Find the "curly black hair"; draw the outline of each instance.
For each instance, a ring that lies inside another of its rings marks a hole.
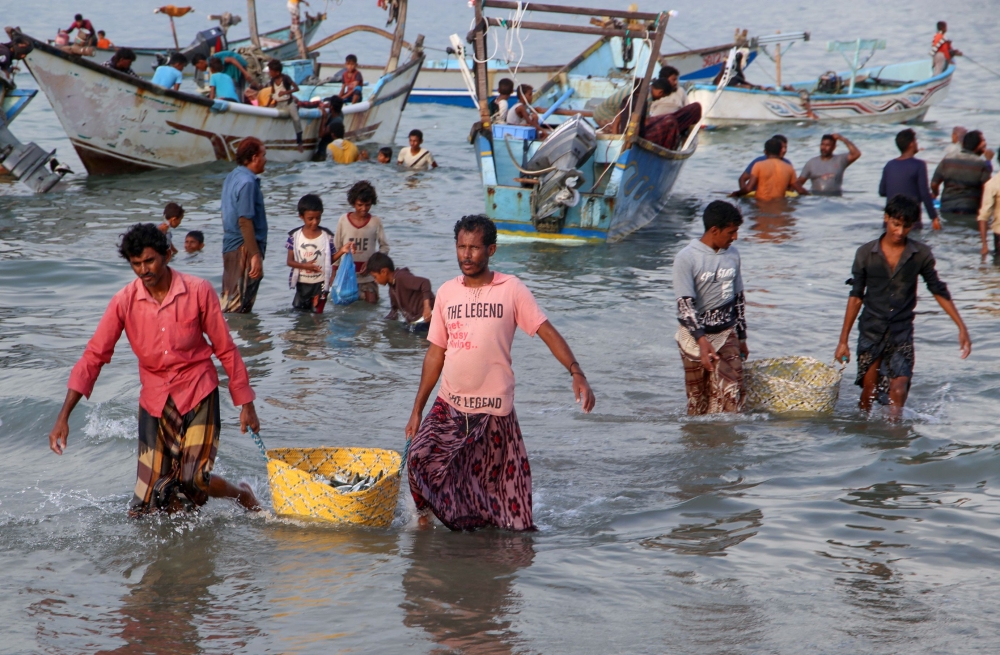
[[[378,201],[377,193],[373,185],[368,180],[362,180],[355,183],[349,190],[347,194],[348,203],[353,207],[358,200],[375,206]]]
[[[154,223],[137,223],[130,227],[126,233],[122,234],[118,252],[123,259],[128,260],[133,257],[140,257],[147,246],[165,257],[169,251],[169,245],[166,235],[158,229]]]
[[[481,233],[483,240],[483,245],[488,246],[496,244],[497,240],[497,229],[493,221],[484,214],[463,216],[455,225],[454,228],[455,240],[457,241],[460,232],[464,231],[472,233],[477,232]]]

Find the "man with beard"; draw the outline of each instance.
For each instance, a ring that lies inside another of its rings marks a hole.
[[[496,251],[497,226],[484,215],[464,216],[455,226],[456,252],[462,275],[443,284],[436,294],[420,384],[406,431],[410,444],[408,460],[411,493],[424,523],[430,510],[451,530],[471,530],[488,526],[514,531],[533,530],[530,466],[513,404],[515,387],[510,351],[515,331],[518,327],[531,336],[538,334],[571,376],[574,396],[588,414],[595,405],[594,395],[568,344],[542,313],[530,291],[517,277],[489,270],[489,261]],[[422,420],[422,412],[439,378],[443,378],[438,396],[428,416]]]

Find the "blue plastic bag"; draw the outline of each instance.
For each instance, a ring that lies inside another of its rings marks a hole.
[[[331,292],[331,297],[335,304],[340,305],[348,305],[359,300],[359,290],[353,257],[349,251],[341,257],[340,264],[334,280]]]

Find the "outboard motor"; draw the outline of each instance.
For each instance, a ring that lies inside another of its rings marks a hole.
[[[543,173],[532,196],[532,223],[539,232],[553,233],[561,230],[564,222],[566,209],[578,205],[580,197],[578,189],[583,183],[586,175],[576,168],[591,157],[596,150],[597,142],[595,129],[579,114],[567,120],[545,140],[525,166],[525,170]]]

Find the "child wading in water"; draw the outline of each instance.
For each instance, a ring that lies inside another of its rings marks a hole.
[[[431,320],[434,301],[434,296],[429,279],[414,275],[405,267],[397,269],[389,256],[381,253],[373,253],[368,262],[368,271],[378,285],[387,285],[392,309],[385,319],[396,320],[400,315],[412,331],[427,331]]]
[[[438,166],[430,152],[426,149],[422,147],[423,139],[423,132],[417,129],[413,129],[409,134],[409,141],[410,147],[401,149],[397,159],[397,163],[407,168],[415,170],[429,170]]]
[[[319,197],[309,193],[299,200],[297,208],[303,225],[290,231],[286,244],[287,253],[287,265],[291,268],[289,280],[290,288],[294,289],[293,308],[322,313],[332,278],[333,235],[327,228],[319,227],[324,205]]]
[[[171,202],[166,205],[164,209],[164,220],[157,228],[166,235],[168,243],[170,256],[176,255],[179,251],[174,245],[173,240],[173,230],[179,227],[184,217],[184,209],[177,203]]]
[[[334,241],[335,253],[332,258],[336,263],[349,251],[353,254],[360,297],[370,304],[377,304],[379,295],[377,285],[367,269],[367,261],[374,252],[388,254],[390,247],[385,235],[381,219],[369,213],[372,207],[378,202],[375,188],[366,180],[355,183],[348,192],[347,199],[353,210],[341,216],[336,227]]]
[[[884,210],[885,231],[880,238],[863,245],[857,250],[852,270],[851,289],[839,343],[834,358],[845,363],[850,359],[849,337],[852,327],[862,307],[857,348],[858,368],[856,384],[862,387],[860,408],[868,412],[874,399],[889,407],[892,419],[900,418],[909,392],[914,366],[914,312],[917,302],[917,278],[922,276],[928,289],[942,308],[959,327],[960,358],[966,358],[971,352],[971,340],[946,286],[937,275],[934,256],[928,246],[907,236],[920,218],[920,208],[916,201],[900,194],[893,197]]]

